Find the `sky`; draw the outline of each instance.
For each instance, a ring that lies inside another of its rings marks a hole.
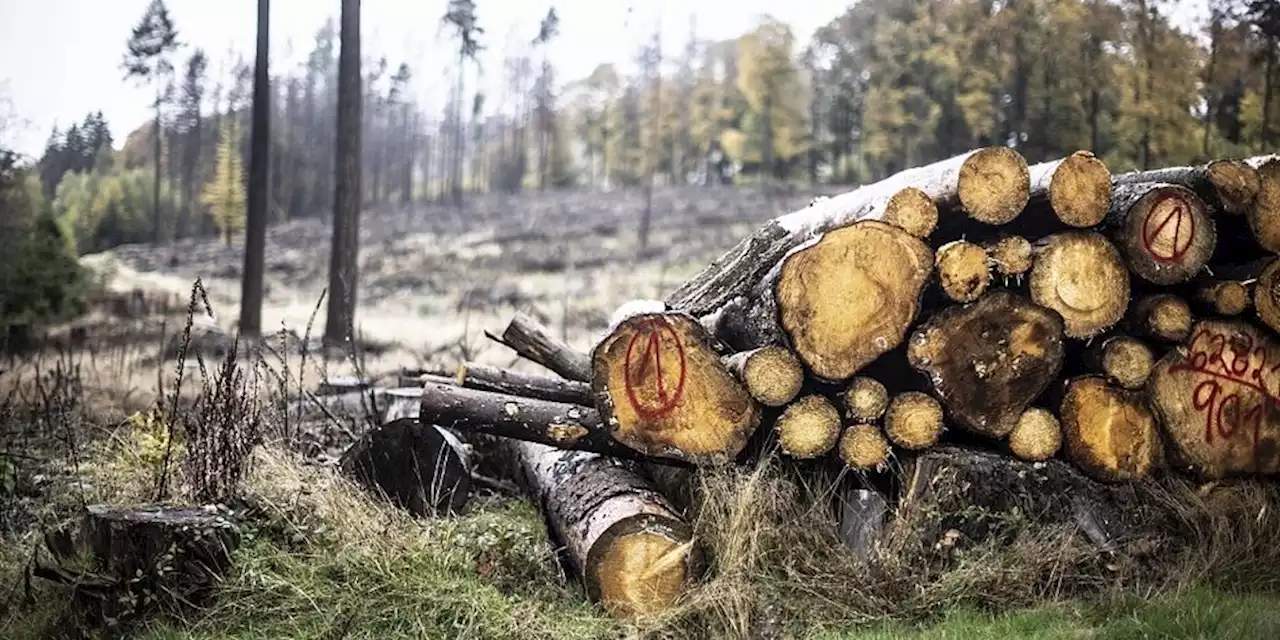
[[[92,111],[103,110],[118,147],[128,133],[148,121],[150,91],[124,79],[121,63],[130,29],[143,14],[150,0],[0,0],[0,122],[10,120],[2,141],[31,157],[40,155],[53,125],[68,126]],[[728,39],[748,31],[764,13],[791,24],[799,41],[806,41],[815,29],[839,15],[851,0],[477,0],[478,23],[483,27],[482,85],[499,86],[504,50],[531,41],[546,10],[554,5],[560,18],[560,35],[548,52],[562,80],[585,77],[599,62],[628,62],[657,24],[662,26],[664,52],[679,53],[688,37],[692,18],[701,39]],[[447,87],[452,45],[439,27],[447,0],[364,0],[362,4],[363,55],[385,54],[392,70],[403,60],[415,71],[415,90],[431,104],[441,105]],[[196,45],[210,55],[209,71],[227,75],[236,54],[252,62],[256,23],[256,0],[168,0],[169,9],[186,49],[179,56],[179,65]],[[273,74],[296,67],[310,49],[315,32],[329,16],[338,16],[340,0],[274,0],[271,4],[271,64]]]

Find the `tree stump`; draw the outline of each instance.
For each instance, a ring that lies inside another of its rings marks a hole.
[[[400,418],[366,433],[344,453],[340,461],[342,471],[367,490],[386,497],[391,502],[417,516],[430,516],[445,513],[457,513],[464,507],[470,495],[471,483],[469,462],[461,443],[450,433],[432,424],[424,424],[415,418]]]

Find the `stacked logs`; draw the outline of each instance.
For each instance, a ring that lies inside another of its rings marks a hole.
[[[687,469],[742,461],[774,446],[783,456],[875,475],[894,469],[936,469],[961,444],[1008,457],[1009,465],[981,458],[983,470],[1033,463],[1053,465],[1055,484],[1106,488],[1172,468],[1211,478],[1280,471],[1280,259],[1280,160],[1270,156],[1116,175],[1088,151],[1032,167],[1013,149],[995,146],[916,168],[770,221],[659,302],[625,305],[589,354],[577,352],[519,313],[498,340],[560,378],[465,364],[456,376],[423,382],[421,421],[502,438],[523,470],[522,483],[541,501],[551,528],[594,595],[620,614],[658,611],[672,603],[700,570],[702,557],[670,484],[690,481]]]

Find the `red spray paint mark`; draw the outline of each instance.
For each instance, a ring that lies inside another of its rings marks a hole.
[[[1145,251],[1156,261],[1163,264],[1178,263],[1190,249],[1195,236],[1195,220],[1188,205],[1179,194],[1168,194],[1161,197],[1148,211],[1142,227],[1142,240]],[[1168,245],[1158,242],[1162,232],[1173,223],[1172,238]],[[1182,233],[1184,223],[1189,227],[1186,235]]]
[[[1246,333],[1236,334],[1230,338],[1223,333],[1203,329],[1192,338],[1186,361],[1169,367],[1171,373],[1183,371],[1210,376],[1193,387],[1190,400],[1192,408],[1203,413],[1205,420],[1204,442],[1211,445],[1218,439],[1228,441],[1242,432],[1251,436],[1252,453],[1255,472],[1262,470],[1260,446],[1261,428],[1268,404],[1280,408],[1280,394],[1267,390],[1267,383],[1280,368],[1280,363],[1271,364],[1267,363],[1267,349],[1262,344],[1255,347],[1253,337]],[[1247,405],[1239,392],[1225,393],[1224,381],[1252,390],[1262,397],[1258,401]],[[1225,353],[1231,356],[1230,362],[1223,358]]]
[[[686,356],[678,334],[664,318],[652,318],[639,323],[628,344],[624,364],[624,381],[628,398],[633,408],[643,419],[654,419],[666,417],[676,408],[683,394],[686,377]],[[676,356],[676,370],[664,369],[663,353],[665,349],[673,349]],[[636,348],[639,342],[645,343],[638,353]]]

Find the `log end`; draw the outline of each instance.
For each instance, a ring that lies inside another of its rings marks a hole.
[[[1259,319],[1274,331],[1280,332],[1280,259],[1273,259],[1263,268],[1254,285],[1253,300],[1255,311]]]
[[[987,247],[988,259],[997,272],[1005,277],[1012,277],[1021,275],[1031,270],[1033,262],[1033,247],[1027,239],[1020,236],[1007,236],[998,240]]]
[[[886,387],[876,379],[865,376],[855,376],[850,382],[844,394],[844,402],[847,416],[852,423],[868,423],[879,419],[884,415],[889,403],[889,397]]]
[[[840,434],[841,422],[837,409],[823,397],[818,395],[808,395],[797,400],[786,408],[777,420],[776,426],[779,442],[783,452],[795,458],[806,459],[818,457],[828,452],[835,446]]]
[[[730,459],[738,455],[761,420],[759,406],[723,363],[710,342],[710,337],[700,323],[681,313],[635,315],[624,320],[593,350],[593,388],[614,439],[644,454],[696,461]]]
[[[782,406],[792,401],[799,393],[803,384],[804,372],[802,365],[793,353],[785,347],[778,345],[770,345],[754,351],[749,354],[742,365],[740,376],[751,395],[763,405],[774,407]]]
[[[790,255],[783,263],[775,288],[781,326],[790,338],[798,356],[817,377],[833,381],[846,380],[877,357],[900,344],[919,310],[921,292],[933,267],[933,252],[919,239],[894,226],[876,221],[865,221],[826,233],[816,242]]]
[[[987,147],[971,153],[961,166],[958,184],[958,195],[962,206],[972,219],[989,224],[996,225],[1008,223],[1018,216],[1028,203],[1030,192],[1029,169],[1024,156],[1009,147]]]
[[[1139,389],[1145,384],[1150,375],[1156,360],[1154,352],[1145,343],[1128,336],[1115,336],[1106,340],[1101,347],[1101,368],[1113,382],[1126,389]]]
[[[990,284],[990,274],[987,254],[983,248],[971,242],[959,240],[947,244],[938,249],[936,256],[936,265],[939,282],[945,294],[954,301],[963,303],[972,302],[982,295]]]
[[[1189,337],[1193,322],[1191,310],[1187,302],[1179,297],[1167,294],[1158,294],[1143,298],[1135,305],[1134,310],[1136,328],[1140,333],[1165,342],[1183,342]]]
[[[845,429],[839,441],[839,453],[841,458],[850,469],[869,470],[878,469],[887,463],[891,452],[889,442],[877,426],[870,424],[855,424]]]
[[[1131,270],[1142,279],[1157,285],[1170,285],[1187,281],[1202,270],[1213,254],[1217,243],[1215,227],[1203,200],[1188,188],[1178,185],[1162,184],[1147,188],[1143,196],[1129,206],[1118,234],[1118,244],[1124,255]]]
[[[1252,208],[1246,211],[1251,229],[1259,245],[1268,251],[1280,254],[1280,159],[1270,159],[1257,168],[1260,181],[1260,188]]]
[[[1257,170],[1242,161],[1234,160],[1218,160],[1210,163],[1207,168],[1209,179],[1214,186],[1225,213],[1232,214],[1245,213],[1251,209],[1261,189],[1261,179]]]
[[[1086,376],[1069,382],[1060,410],[1061,421],[1068,458],[1094,479],[1109,482],[1135,480],[1147,476],[1160,462],[1162,442],[1157,431],[1155,418],[1148,408],[1143,394],[1110,385],[1102,377]]]
[[[907,187],[894,194],[885,205],[884,221],[897,226],[913,236],[926,239],[934,230],[938,222],[939,214],[937,206],[929,196],[916,187]]]
[[[1030,276],[1030,290],[1033,301],[1060,314],[1065,322],[1065,333],[1068,337],[1084,339],[1092,337],[1116,324],[1123,316],[1128,306],[1130,291],[1129,273],[1118,251],[1106,238],[1095,232],[1074,231],[1051,235],[1037,257]]]
[[[890,441],[895,445],[907,450],[918,450],[932,446],[938,441],[943,429],[943,409],[940,403],[931,396],[920,392],[910,391],[896,395],[889,404],[885,418],[885,431]]]
[[[1062,446],[1062,433],[1059,421],[1053,413],[1042,408],[1032,407],[1024,412],[1009,436],[1008,442],[1011,452],[1020,459],[1034,462],[1046,460],[1054,456]]]
[[[1248,288],[1244,283],[1237,281],[1224,281],[1214,283],[1202,289],[1198,293],[1200,299],[1210,305],[1215,313],[1225,316],[1233,316],[1242,314],[1248,307],[1250,300]]]
[[[1110,206],[1111,194],[1111,175],[1105,164],[1090,152],[1077,151],[1063,160],[1054,171],[1049,195],[1051,208],[1062,222],[1073,227],[1083,228],[1095,226],[1104,220]]]
[[[633,618],[662,613],[673,607],[689,583],[698,577],[704,564],[700,549],[687,526],[675,519],[649,513],[619,521],[606,530],[592,547],[586,562],[586,581],[590,598],[602,603],[610,614],[622,618]]]

